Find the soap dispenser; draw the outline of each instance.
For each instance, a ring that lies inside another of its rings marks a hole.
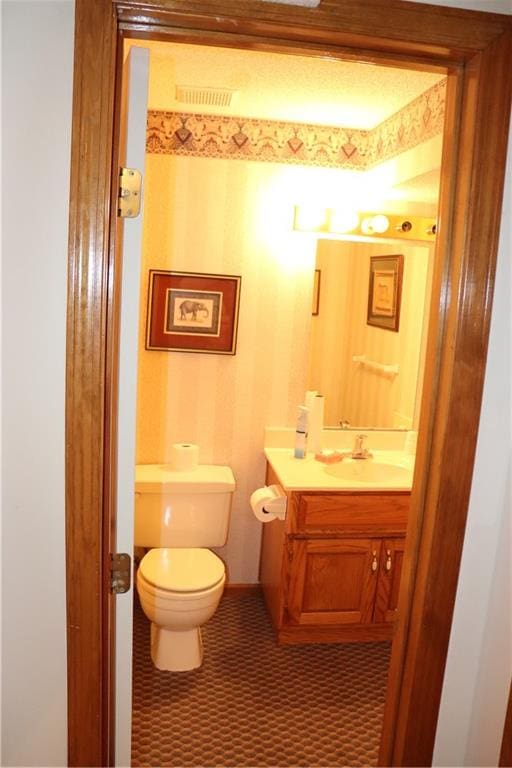
[[[294,457],[301,459],[306,458],[307,448],[308,427],[309,409],[304,406],[299,406],[298,411],[297,425],[296,429],[295,438]]]

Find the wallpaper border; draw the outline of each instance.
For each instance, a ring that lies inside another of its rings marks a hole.
[[[372,130],[366,131],[356,129],[224,116],[154,110],[148,110],[146,146],[147,152],[155,154],[169,154],[186,156],[246,160],[356,170],[366,170],[416,146],[442,132],[444,123],[446,79],[438,83]]]

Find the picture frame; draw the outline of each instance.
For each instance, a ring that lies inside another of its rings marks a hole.
[[[398,332],[399,326],[404,258],[402,254],[396,255],[383,255],[370,257],[369,286],[367,317],[367,324],[382,329]]]
[[[312,310],[312,315],[315,316],[319,315],[320,288],[321,282],[321,269],[315,269],[314,272],[313,295]]]
[[[241,276],[155,270],[150,270],[146,335],[146,350],[236,355]]]

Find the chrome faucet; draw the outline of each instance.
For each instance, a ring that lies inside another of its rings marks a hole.
[[[351,458],[356,459],[365,459],[372,458],[372,454],[368,451],[364,444],[364,443],[368,435],[362,434],[358,434],[355,438],[354,446],[351,454]]]

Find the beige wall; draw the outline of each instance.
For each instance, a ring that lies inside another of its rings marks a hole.
[[[252,516],[248,502],[251,492],[264,482],[263,434],[265,426],[292,426],[306,389],[313,274],[316,238],[292,231],[292,213],[299,189],[325,188],[326,172],[312,168],[292,168],[266,163],[187,158],[149,154],[147,158],[141,315],[141,329],[145,331],[149,268],[242,275],[237,353],[233,356],[144,350],[143,333],[140,344],[137,462],[141,463],[168,462],[171,444],[188,440],[200,445],[200,461],[231,464],[237,481],[228,546],[225,553],[232,581],[258,581],[260,525]],[[343,187],[345,176],[340,170],[335,177]]]
[[[354,243],[332,240],[321,240],[318,245],[316,265],[321,270],[320,314],[312,319],[312,351],[309,370],[309,386],[322,392],[326,397],[326,425],[337,426],[341,419],[346,419],[354,426],[377,426],[388,428],[413,426],[421,345],[424,332],[424,309],[429,262],[430,247],[404,243],[384,244]],[[404,254],[404,265],[399,332],[384,330],[367,324],[367,308],[370,256]],[[399,373],[395,376],[385,375],[354,362],[352,357],[364,355],[371,360],[387,365],[399,364]]]

